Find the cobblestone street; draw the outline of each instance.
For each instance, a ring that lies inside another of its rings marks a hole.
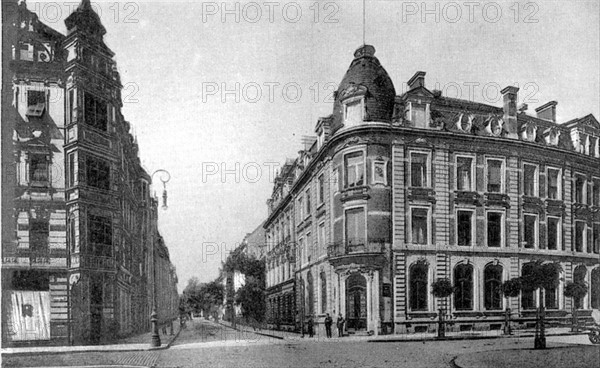
[[[247,332],[242,332],[208,321],[196,319],[189,323],[169,349],[165,350],[130,352],[103,352],[3,357],[3,367],[115,366],[172,368],[171,367],[390,367],[453,367],[455,363],[464,368],[485,366],[502,367],[514,366],[527,367],[543,366],[547,368],[558,367],[567,360],[571,368],[593,367],[600,357],[600,349],[595,346],[589,346],[586,335],[548,337],[548,351],[533,351],[533,338],[504,338],[479,340],[396,342],[369,342],[355,338],[331,339],[278,339]],[[537,364],[543,360],[543,365]]]

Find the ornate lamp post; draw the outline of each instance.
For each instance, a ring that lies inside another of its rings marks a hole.
[[[150,318],[152,330],[151,341],[151,347],[160,347],[161,343],[160,336],[158,330],[158,315],[157,311],[156,284],[156,260],[154,238],[153,236],[152,251],[152,256],[153,278],[152,282],[153,286],[153,295],[152,293],[153,305],[152,312]],[[169,172],[163,169],[157,169],[151,176],[151,180],[156,174],[160,174],[159,179],[163,184],[162,203],[163,201],[162,207],[164,211],[168,208],[167,203],[167,197],[166,184],[171,178]],[[156,193],[154,196],[156,197]]]

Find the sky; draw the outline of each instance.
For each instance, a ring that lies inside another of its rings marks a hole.
[[[107,30],[104,42],[114,51],[123,86],[123,114],[130,123],[139,143],[142,163],[149,173],[165,168],[172,176],[167,184],[169,209],[159,212],[159,227],[178,273],[180,292],[192,276],[205,283],[217,277],[221,260],[267,217],[266,201],[272,192],[274,171],[303,148],[302,137],[313,135],[317,119],[332,112],[332,94],[352,61],[354,50],[365,42],[376,47],[376,55],[393,80],[398,95],[406,90],[406,83],[416,71],[426,71],[426,88],[442,90],[444,95],[502,106],[499,90],[509,85],[519,86],[519,102],[529,105],[529,112],[551,100],[558,100],[557,121],[562,122],[591,113],[600,118],[600,4],[597,0],[555,1],[419,1],[367,0],[364,14],[362,0],[329,1],[149,1],[140,2],[91,1]],[[66,34],[64,20],[77,4],[73,1],[26,2],[44,23]],[[155,190],[160,195],[162,187],[157,173]]]

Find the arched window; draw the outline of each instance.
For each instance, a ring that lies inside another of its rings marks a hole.
[[[321,272],[320,276],[321,286],[321,313],[326,313],[327,311],[327,287],[326,276],[325,272]]]
[[[594,309],[600,309],[600,268],[594,268],[591,273],[591,293],[590,297],[591,301],[591,307]]]
[[[454,271],[454,283],[455,287],[454,298],[454,306],[456,310],[473,310],[473,266],[469,264],[459,264]]]
[[[413,311],[423,311],[428,310],[428,265],[424,262],[418,262],[410,267],[409,287],[410,309]]]
[[[587,270],[585,266],[581,265],[580,265],[575,268],[575,269],[573,273],[573,281],[576,283],[585,283],[586,273],[587,275]],[[577,309],[584,308],[583,302],[583,298],[577,298],[579,299],[575,299],[575,306]]]
[[[306,310],[308,315],[312,315],[314,312],[314,284],[312,274],[310,271],[307,274],[307,305]]]
[[[502,297],[501,290],[502,278],[502,274],[503,268],[499,265],[487,265],[484,270],[484,305],[485,309],[490,310],[497,310],[502,309]]]

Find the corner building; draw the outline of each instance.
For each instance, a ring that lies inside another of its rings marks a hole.
[[[546,291],[545,302],[549,319],[567,319],[576,305],[583,316],[600,307],[600,123],[591,115],[558,124],[555,100],[536,108],[536,116],[527,115],[522,106],[517,106],[518,88],[509,86],[502,90],[503,107],[450,98],[425,87],[425,72],[417,72],[408,82],[408,91],[397,97],[392,81],[376,57],[374,47],[366,45],[359,48],[336,93],[333,114],[317,121],[315,143],[286,165],[275,182],[265,226],[267,237],[267,270],[271,288],[284,288],[293,277],[298,311],[302,321],[312,314],[320,329],[325,313],[346,317],[348,331],[380,334],[436,331],[438,308],[445,307],[456,331],[501,329],[506,308],[510,308],[517,322],[530,323],[540,302],[533,293],[523,293],[517,298],[503,298],[499,288],[505,280],[525,274],[531,261],[559,262],[563,269],[557,289]],[[431,293],[431,283],[438,279],[449,278],[456,289],[452,297],[436,300]],[[584,299],[573,301],[562,293],[568,281],[585,281],[589,289]]]

